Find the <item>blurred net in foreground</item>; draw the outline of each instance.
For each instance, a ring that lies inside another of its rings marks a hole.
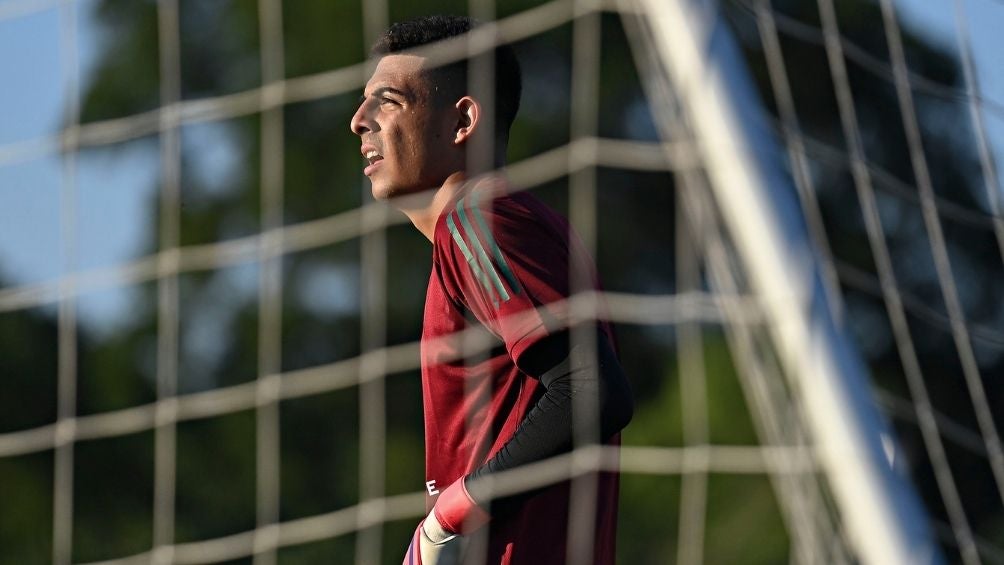
[[[364,49],[387,22],[421,13],[421,3],[229,2],[210,7],[194,1],[3,3],[0,24],[43,11],[60,12],[67,91],[63,129],[50,136],[0,145],[0,168],[60,155],[61,277],[39,283],[9,284],[0,290],[0,331],[5,383],[0,434],[0,480],[8,494],[0,514],[0,561],[209,563],[241,561],[396,563],[423,505],[418,329],[428,250],[398,215],[368,200],[348,122],[368,73]],[[642,4],[556,1],[499,5],[478,1],[447,7],[494,22],[468,44],[423,51],[442,62],[506,38],[522,56],[527,88],[511,142],[509,175],[516,189],[533,191],[569,216],[595,251],[624,362],[639,397],[636,418],[624,434],[619,552],[623,562],[855,562],[861,555],[819,444],[800,386],[777,334],[777,304],[759,294],[736,220],[709,184],[714,175],[682,86],[668,76],[651,21],[660,16]],[[927,44],[902,28],[892,3],[734,0],[704,14],[735,34],[772,117],[761,123],[780,139],[797,204],[829,294],[827,309],[863,352],[872,376],[871,388],[900,440],[891,457],[915,483],[949,562],[1004,562],[1004,469],[999,442],[1004,364],[1003,280],[1004,232],[991,131],[1004,105],[980,92],[960,0],[957,53]],[[91,203],[110,196],[85,174],[103,160],[130,169],[129,150],[157,155],[155,197],[146,202],[132,257],[92,265],[85,237]],[[588,448],[512,475],[502,488],[525,489],[614,463],[609,453]],[[78,77],[77,20],[88,9],[107,29],[109,46],[90,76]],[[106,294],[130,296],[128,312],[102,333],[91,320]],[[595,295],[580,295],[574,307],[589,316]],[[694,59],[697,76],[713,68],[711,56]],[[803,269],[812,261],[791,256],[787,269]]]

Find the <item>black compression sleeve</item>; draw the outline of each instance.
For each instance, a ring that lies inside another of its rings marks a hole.
[[[591,416],[600,441],[605,441],[625,427],[633,415],[633,401],[629,386],[620,365],[605,334],[598,331],[595,352],[579,345],[568,348],[568,333],[553,336],[534,346],[520,363],[526,373],[539,379],[545,390],[544,394],[523,420],[512,437],[490,460],[467,476],[466,485],[474,501],[487,501],[488,495],[481,477],[545,459],[570,450],[573,443],[573,403],[578,411],[584,406],[597,406],[599,410]]]

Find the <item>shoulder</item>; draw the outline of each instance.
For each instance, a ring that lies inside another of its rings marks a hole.
[[[439,220],[435,234],[434,268],[447,286],[463,293],[482,292],[492,304],[508,302],[512,297],[521,295],[525,284],[548,278],[548,273],[561,277],[567,262],[568,246],[568,226],[564,219],[530,194],[522,193],[509,193],[478,185],[445,209]]]
[[[457,251],[468,259],[463,252],[465,248],[473,252],[480,246],[486,250],[498,246],[504,249],[536,248],[550,240],[555,244],[567,238],[568,221],[534,196],[525,192],[508,193],[498,183],[483,183],[476,186],[463,197],[447,206],[438,221],[434,235],[434,245],[438,254]]]

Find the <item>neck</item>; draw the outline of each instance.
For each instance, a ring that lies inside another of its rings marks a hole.
[[[399,199],[395,199],[391,204],[403,212],[411,221],[414,225],[429,241],[433,241],[436,224],[443,211],[449,203],[457,199],[460,192],[464,189],[467,176],[464,171],[457,171],[449,176],[440,187],[429,190],[420,194],[407,196]]]

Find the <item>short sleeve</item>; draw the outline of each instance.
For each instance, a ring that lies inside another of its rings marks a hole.
[[[566,300],[569,294],[569,235],[567,221],[528,195],[508,196],[492,200],[472,191],[448,212],[436,235],[437,261],[444,286],[451,298],[470,311],[478,320],[503,341],[510,355],[516,362],[531,345],[550,334],[568,327],[569,314]]]

